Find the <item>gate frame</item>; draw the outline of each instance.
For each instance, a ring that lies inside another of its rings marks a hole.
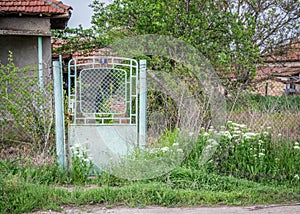
[[[142,147],[146,146],[146,112],[147,92],[146,69],[146,60],[140,60],[139,63],[133,59],[120,57],[98,56],[92,57],[84,57],[79,59],[93,59],[92,68],[94,68],[96,59],[98,59],[98,63],[102,64],[107,63],[107,58],[115,59],[130,60],[130,69],[132,69],[132,62],[135,61],[136,63],[136,83],[135,87],[136,93],[136,109],[136,118],[136,122],[137,140],[137,146]],[[67,159],[66,149],[65,136],[64,109],[63,87],[62,68],[62,59],[60,55],[59,61],[53,61],[53,78],[54,84],[55,114],[56,122],[55,126],[56,136],[56,148],[59,166],[65,168],[67,164],[66,157]],[[70,94],[71,88],[70,64],[73,59],[71,59],[68,64],[68,95]],[[76,60],[75,63],[75,69],[73,79],[75,76],[74,87],[77,87],[76,79],[77,71]],[[72,105],[71,98],[72,97],[68,96],[68,110],[69,112]],[[68,121],[68,127],[70,127],[70,121]],[[132,88],[130,88],[130,93],[132,92]],[[70,115],[70,112],[67,114]],[[138,75],[140,72],[140,76]]]

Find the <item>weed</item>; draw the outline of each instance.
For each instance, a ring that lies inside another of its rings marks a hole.
[[[88,157],[87,152],[83,150],[82,150],[81,146],[76,144],[73,148],[72,151],[72,159],[70,173],[70,177],[74,183],[79,184],[84,183],[88,180],[87,179],[94,168],[91,157]]]

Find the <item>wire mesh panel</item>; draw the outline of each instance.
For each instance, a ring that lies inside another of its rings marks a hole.
[[[79,79],[80,91],[80,109],[82,113],[103,114],[116,114],[120,115],[126,113],[126,104],[127,96],[126,98],[127,84],[127,71],[120,69],[85,69],[81,71]]]
[[[111,57],[98,59],[97,57],[70,60],[69,67],[69,105],[71,120],[71,124],[91,125],[120,124],[127,124],[136,125],[138,121],[137,116],[138,94],[137,96],[138,73],[138,64],[135,60],[123,58]]]

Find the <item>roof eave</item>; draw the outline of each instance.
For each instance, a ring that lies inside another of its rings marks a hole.
[[[71,12],[70,11],[63,14],[59,14],[51,16],[50,20],[51,24],[51,29],[65,29],[69,20],[71,16]]]

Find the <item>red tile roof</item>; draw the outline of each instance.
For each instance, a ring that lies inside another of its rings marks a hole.
[[[73,9],[72,8],[71,6],[66,5],[59,1],[55,0],[0,0],[0,12],[3,13],[16,13],[37,14],[44,14],[53,15],[69,13],[69,10]]]
[[[300,41],[296,41],[296,43],[279,48],[273,52],[272,52],[268,54],[262,55],[264,62],[299,62],[300,60]]]

